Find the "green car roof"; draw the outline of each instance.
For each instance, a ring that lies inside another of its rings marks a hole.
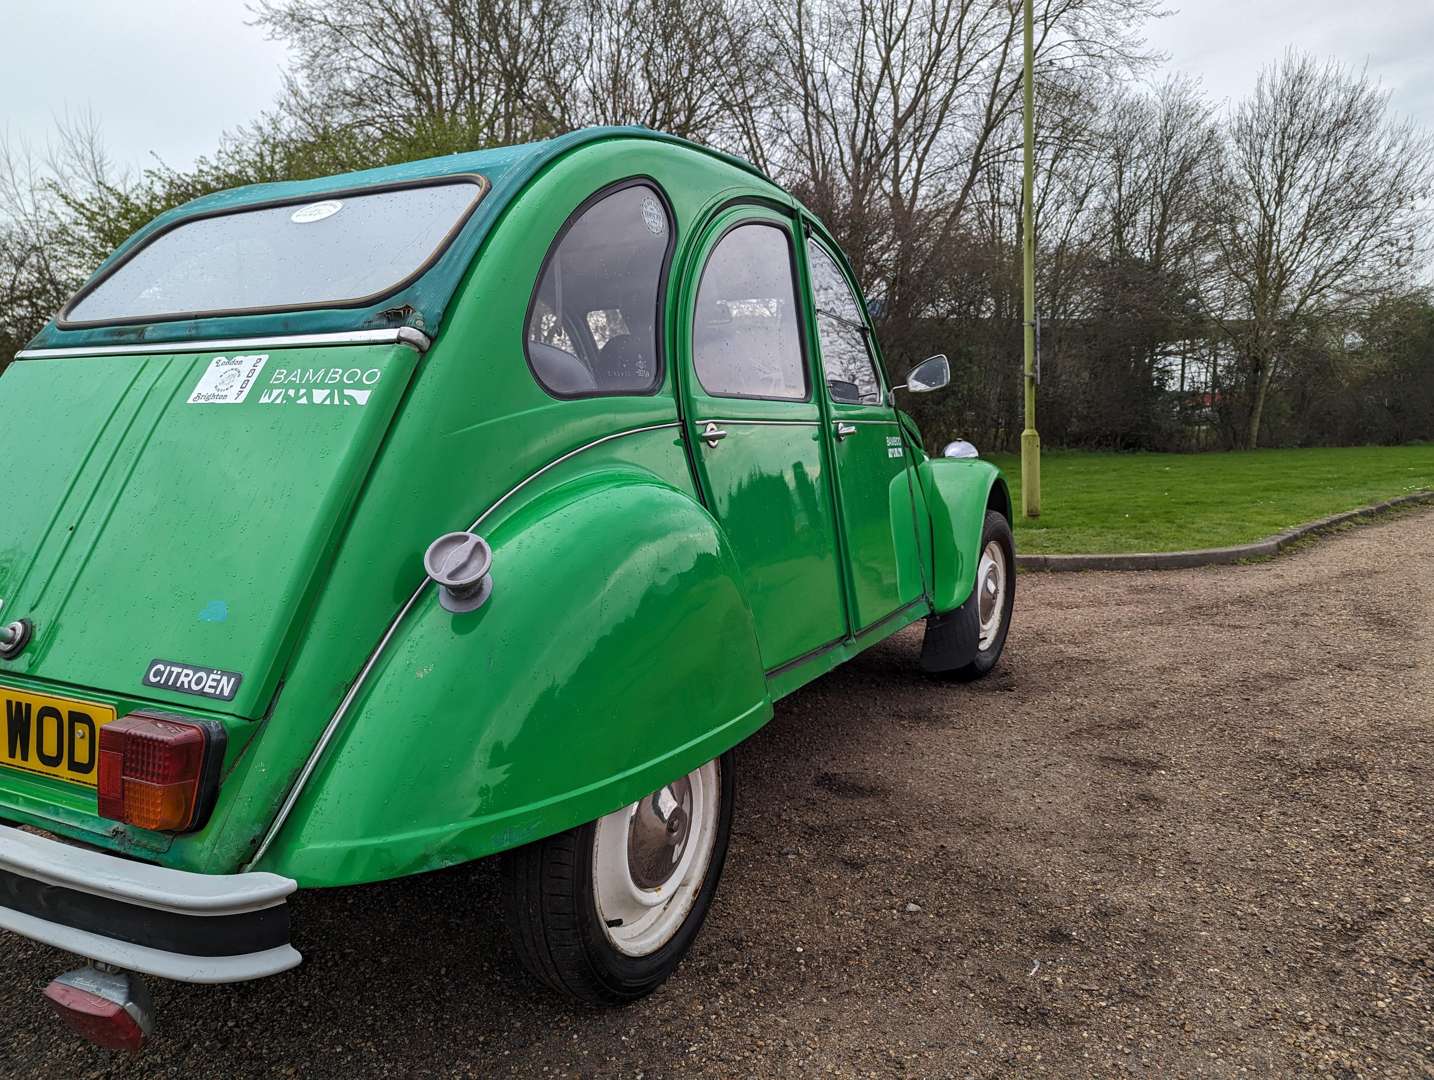
[[[642,138],[693,147],[697,144],[642,127],[593,127],[538,142],[451,155],[308,180],[250,185],[202,196],[157,217],[122,244],[93,274],[86,289],[158,234],[186,219],[287,200],[304,201],[340,191],[475,174],[485,177],[491,187],[448,247],[415,279],[366,306],[331,307],[285,312],[230,314],[117,325],[64,328],[53,318],[30,343],[28,349],[68,348],[336,332],[409,326],[431,334],[437,331],[452,296],[495,221],[532,178],[553,160],[580,146],[612,138]],[[753,164],[700,146],[706,152],[766,179]]]

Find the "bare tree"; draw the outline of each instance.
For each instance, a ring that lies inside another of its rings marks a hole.
[[[0,135],[0,367],[57,311],[114,243],[107,243],[102,251],[80,239],[72,204],[96,205],[106,192],[121,191],[129,181],[128,174],[118,173],[104,149],[96,119],[90,111],[62,116],[51,139],[41,150]]]
[[[763,57],[772,50],[743,5],[711,0],[261,0],[253,10],[259,24],[294,48],[297,63],[287,82],[285,110],[314,132],[345,126],[388,139],[428,126],[468,148],[541,138],[591,124],[640,124],[692,138],[721,142],[745,128],[735,111],[748,106],[762,85]]]
[[[717,0],[576,0],[562,36],[565,50],[550,69],[548,95],[557,104],[564,128],[591,124],[637,124],[722,146],[732,146],[751,122],[751,114],[767,96],[765,73],[770,69],[773,46],[745,5]]]
[[[1118,285],[1120,311],[1139,327],[1148,386],[1167,379],[1176,394],[1175,411],[1204,407],[1189,391],[1205,387],[1189,368],[1205,331],[1206,287],[1213,244],[1213,230],[1209,211],[1214,184],[1225,148],[1211,108],[1194,81],[1172,76],[1147,93],[1124,90],[1114,95],[1107,107],[1103,135],[1107,165],[1102,184],[1103,228],[1097,238],[1104,249],[1103,260]]]
[[[640,123],[743,154],[794,191],[837,232],[871,298],[888,355],[896,364],[944,348],[960,357],[953,393],[912,401],[936,437],[960,429],[1000,447],[1020,428],[1020,3],[1007,0],[254,0],[256,22],[289,44],[294,64],[277,108],[222,138],[214,154],[181,171],[156,163],[134,175],[114,170],[91,122],[72,122],[42,155],[0,143],[0,338],[21,345],[108,252],[155,214],[209,191],[252,182],[305,177],[553,135],[591,123]],[[1413,401],[1428,371],[1397,338],[1425,327],[1428,300],[1409,298],[1431,172],[1429,139],[1388,116],[1385,96],[1366,77],[1293,55],[1263,76],[1256,94],[1220,125],[1196,86],[1178,79],[1143,89],[1133,79],[1150,60],[1139,34],[1162,0],[1036,0],[1038,289],[1044,322],[1043,428],[1052,442],[1096,446],[1254,445],[1263,430],[1279,441],[1344,438],[1418,437],[1432,412],[1344,399],[1376,392],[1379,371],[1395,371]]]
[[[1282,60],[1261,74],[1254,94],[1237,108],[1230,127],[1228,152],[1217,188],[1219,266],[1226,292],[1216,312],[1241,359],[1248,404],[1243,443],[1255,449],[1275,376],[1311,318],[1343,315],[1412,273],[1421,225],[1421,204],[1431,191],[1431,145],[1429,136],[1409,122],[1390,118],[1387,96],[1368,75],[1289,51]]]
[[[858,259],[858,272],[882,294],[887,319],[900,321],[920,312],[923,285],[966,227],[971,198],[987,169],[1019,148],[1018,134],[1009,121],[1019,107],[1021,7],[1004,0],[795,0],[771,9],[772,36],[784,53],[773,75],[784,82],[783,105],[768,131],[778,145],[766,155],[778,173],[794,184],[833,225]],[[1061,71],[1101,68],[1112,74],[1144,59],[1136,27],[1158,8],[1154,0],[1039,0],[1036,6],[1038,63],[1044,80]]]
[[[1107,108],[1104,137],[1108,176],[1104,185],[1107,231],[1104,238],[1113,258],[1134,258],[1158,275],[1177,270],[1192,274],[1209,249],[1211,230],[1207,212],[1213,184],[1223,155],[1221,136],[1210,106],[1193,81],[1177,76],[1160,83],[1151,94],[1117,91]]]
[[[479,144],[511,143],[551,132],[557,119],[542,78],[549,57],[560,49],[560,36],[569,19],[567,0],[260,0],[251,9],[258,24],[290,45],[296,61],[286,80],[286,110],[318,131],[345,125],[378,137],[389,137],[423,127],[466,133]]]

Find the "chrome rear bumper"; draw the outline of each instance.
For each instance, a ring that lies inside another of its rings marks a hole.
[[[224,983],[251,980],[284,971],[299,964],[302,958],[289,942],[289,916],[286,899],[298,887],[294,880],[263,872],[209,875],[163,868],[76,846],[0,825],[0,927],[90,959],[138,972],[193,983]]]

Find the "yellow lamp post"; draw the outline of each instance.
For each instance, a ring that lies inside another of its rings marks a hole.
[[[1021,438],[1021,490],[1024,515],[1029,519],[1040,515],[1040,440],[1036,425],[1036,326],[1033,174],[1034,170],[1034,55],[1033,0],[1024,0],[1024,163],[1023,196],[1024,298],[1024,413],[1025,425]]]

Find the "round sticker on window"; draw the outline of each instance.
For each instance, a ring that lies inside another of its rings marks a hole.
[[[658,200],[650,195],[642,200],[641,209],[644,223],[649,231],[654,235],[661,235],[665,228],[666,216]]]
[[[339,212],[342,207],[343,203],[334,199],[306,205],[294,211],[289,217],[292,222],[301,224],[320,221],[328,218]]]

